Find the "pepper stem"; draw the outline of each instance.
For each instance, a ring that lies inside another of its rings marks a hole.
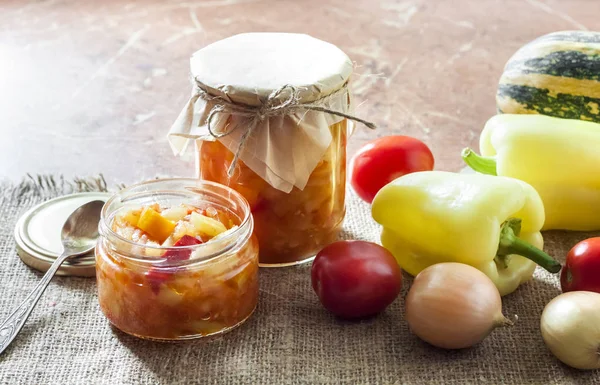
[[[552,273],[558,273],[562,267],[560,263],[544,252],[518,237],[521,225],[521,220],[517,218],[511,218],[502,225],[501,229],[499,245],[497,254],[497,258],[501,261],[505,261],[506,257],[512,254],[520,255],[531,260],[546,270]]]
[[[465,163],[474,170],[481,173],[486,174],[493,175],[497,175],[496,166],[496,162],[495,158],[491,157],[484,157],[477,154],[469,148],[466,148],[462,150],[461,156]]]

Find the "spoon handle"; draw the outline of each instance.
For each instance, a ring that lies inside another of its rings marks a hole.
[[[68,253],[64,252],[55,261],[47,271],[35,288],[25,299],[0,326],[0,354],[5,351],[8,346],[15,338],[23,326],[40,298],[56,272],[65,260],[72,256]]]

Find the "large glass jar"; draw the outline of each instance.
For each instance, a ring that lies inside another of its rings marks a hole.
[[[275,189],[242,162],[237,163],[233,176],[229,177],[227,172],[235,155],[218,141],[197,141],[198,169],[200,178],[213,181],[229,186],[244,196],[249,202],[255,225],[255,231],[260,247],[260,265],[286,265],[298,263],[311,258],[324,246],[336,240],[344,218],[345,209],[346,157],[347,120],[331,125],[332,142],[325,154],[311,174],[304,190],[294,188],[288,193]]]
[[[169,179],[147,182],[124,189],[109,200],[104,207],[100,224],[100,239],[96,248],[96,272],[99,302],[101,309],[110,322],[123,332],[143,338],[159,340],[176,340],[197,338],[221,334],[243,323],[254,311],[258,298],[258,244],[253,234],[253,221],[247,201],[241,195],[229,188],[212,182],[189,179]],[[182,206],[213,213],[215,218],[231,228],[204,243],[163,246],[147,241],[148,235],[142,231],[128,232],[121,229],[123,218],[139,215],[139,209],[180,207]]]
[[[372,128],[373,124],[353,115],[352,97],[349,85],[353,67],[351,59],[335,45],[304,34],[263,32],[238,34],[210,44],[194,53],[189,61],[194,85],[192,95],[169,131],[169,143],[176,154],[183,154],[189,144],[195,143],[198,177],[229,186],[243,195],[250,203],[260,250],[259,261],[261,266],[285,266],[309,261],[323,247],[336,240],[345,215],[346,141],[350,122],[360,122]]]

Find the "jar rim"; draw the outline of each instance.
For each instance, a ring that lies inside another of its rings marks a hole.
[[[190,186],[183,186],[187,191],[194,192],[188,188],[193,184],[200,188],[203,186],[211,186],[221,189],[229,195],[234,197],[242,206],[244,216],[236,229],[223,236],[218,239],[218,241],[230,246],[228,247],[216,248],[215,251],[201,258],[191,259],[183,262],[197,262],[211,259],[224,253],[232,249],[236,244],[235,239],[241,236],[250,223],[250,229],[249,233],[252,233],[253,222],[249,203],[240,193],[229,187],[219,183],[201,179],[180,177],[178,178],[165,178],[149,180],[137,183],[120,190],[111,196],[106,202],[101,212],[100,225],[100,235],[104,237],[115,237],[119,242],[123,242],[132,247],[142,247],[145,249],[164,251],[175,251],[188,250],[192,251],[205,249],[209,246],[215,246],[210,241],[200,244],[185,246],[156,246],[139,243],[126,238],[114,231],[108,222],[110,216],[108,212],[110,205],[114,203],[120,198],[123,203],[123,196],[145,186],[157,185],[163,183],[190,183]],[[144,255],[139,255],[134,259],[144,260],[149,262],[163,260],[162,256],[156,257]],[[165,189],[152,192],[154,193],[161,192],[166,193],[173,190]]]

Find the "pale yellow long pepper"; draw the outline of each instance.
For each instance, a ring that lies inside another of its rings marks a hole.
[[[600,124],[580,120],[564,119],[542,115],[500,114],[488,120],[480,136],[480,152],[485,157],[480,157],[468,149],[463,152],[463,158],[474,170],[488,174],[512,177],[526,182],[535,188],[543,201],[546,218],[542,230],[557,229],[583,231],[600,230]]]

